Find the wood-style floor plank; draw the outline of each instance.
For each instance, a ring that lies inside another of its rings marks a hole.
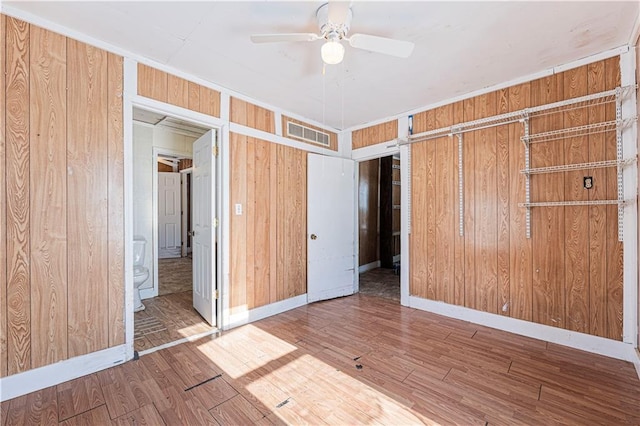
[[[574,424],[640,424],[640,383],[633,364],[404,307],[391,300],[362,295],[357,295],[309,305],[248,325],[142,356],[141,359],[2,403],[3,424],[147,424],[151,425],[198,424],[441,424],[488,425]]]

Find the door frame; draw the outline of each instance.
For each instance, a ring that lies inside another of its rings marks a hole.
[[[220,154],[216,158],[216,195],[216,214],[223,226],[218,226],[216,231],[217,247],[217,255],[216,276],[213,281],[218,297],[216,304],[216,327],[212,328],[211,333],[224,327],[224,318],[228,318],[228,303],[223,302],[228,296],[229,281],[228,267],[223,272],[223,265],[228,266],[229,240],[227,218],[229,199],[229,175],[227,150],[230,126],[221,119],[137,95],[136,83],[137,79],[137,62],[131,59],[125,58],[124,64],[125,78],[123,114],[124,154],[124,221],[125,225],[124,260],[125,270],[124,283],[125,305],[125,335],[126,359],[134,358],[133,265],[133,164],[133,109],[137,108],[166,115],[216,131],[217,144]]]
[[[183,210],[181,221],[182,230],[181,231],[182,239],[183,243],[188,241],[189,236],[188,233],[189,232],[188,227],[189,220],[188,216],[191,216],[192,212],[192,198],[188,196],[187,191],[188,186],[187,183],[187,176],[191,179],[193,167],[190,167],[179,171],[181,178],[181,207],[188,206],[188,213],[185,215]],[[189,255],[189,246],[185,243],[181,249],[181,256],[184,257]]]
[[[409,210],[410,182],[410,150],[409,146],[399,146],[395,145],[396,140],[392,140],[352,151],[352,158],[356,163],[356,208],[355,215],[356,229],[359,229],[358,205],[359,171],[359,163],[370,160],[400,154],[401,180],[402,184],[401,189],[401,259],[405,259],[401,263],[400,283],[401,305],[405,306],[409,306],[409,226],[410,214]],[[356,232],[356,269],[357,271],[359,260],[359,232]],[[359,274],[356,275],[356,285],[359,291]]]
[[[157,297],[159,293],[158,270],[158,246],[159,238],[158,215],[158,166],[157,168],[158,157],[165,156],[174,156],[186,158],[192,158],[192,154],[180,151],[159,147],[152,147],[153,168],[152,171],[152,208],[153,216],[152,227],[153,227],[151,244],[153,264],[153,285],[151,289],[143,289],[141,292],[141,298]]]

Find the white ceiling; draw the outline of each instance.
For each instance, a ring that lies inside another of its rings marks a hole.
[[[364,33],[413,41],[416,47],[411,58],[401,59],[346,47],[345,61],[339,65],[327,66],[324,74],[319,52],[322,42],[253,45],[248,38],[251,33],[318,32],[314,13],[324,1],[144,2],[54,2],[4,1],[4,5],[30,13],[266,103],[339,129],[380,119],[544,70],[614,48],[628,44],[639,10],[639,2],[577,2],[444,2],[354,1],[351,34]]]

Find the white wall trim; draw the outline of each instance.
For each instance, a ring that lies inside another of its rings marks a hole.
[[[484,312],[436,301],[410,296],[409,301],[409,306],[418,309],[449,317],[458,319],[524,336],[562,345],[630,362],[637,362],[637,357],[634,346],[630,344],[572,331]]]
[[[230,123],[230,132],[259,139],[270,142],[295,148],[309,152],[334,157],[339,156],[339,152],[313,145],[286,138],[278,135],[256,129],[235,123]]]
[[[623,172],[623,180],[624,200],[635,200],[634,204],[625,205],[624,210],[623,229],[624,233],[623,250],[623,341],[637,347],[638,343],[638,213],[637,209],[638,187],[638,167],[624,167]],[[636,49],[631,49],[620,56],[621,82],[622,86],[632,85],[636,83]],[[623,130],[622,136],[623,142],[623,158],[635,158],[637,154],[637,124],[635,120],[632,125]],[[633,117],[637,115],[636,91],[632,91],[631,95],[622,100],[622,119]]]
[[[620,55],[627,52],[629,48],[628,44],[608,50],[564,64],[559,65],[537,72],[476,90],[440,101],[383,118],[351,127],[346,130],[351,132],[378,124],[383,123],[422,112],[431,110],[441,106],[452,104],[459,101],[472,98],[481,95],[551,75],[581,66],[590,63]]]
[[[373,145],[361,148],[356,149],[352,151],[352,159],[356,161],[365,161],[373,159],[378,158],[389,156],[396,154],[400,152],[400,148],[396,144],[396,139],[387,141]]]
[[[379,268],[380,268],[381,264],[380,260],[378,260],[373,262],[359,266],[358,269],[358,273],[361,274],[374,269]]]
[[[231,219],[230,206],[230,181],[231,177],[230,170],[231,165],[230,160],[230,132],[229,128],[230,110],[230,95],[222,93],[221,98],[221,118],[226,124],[221,128],[220,141],[220,165],[219,169],[221,178],[221,204],[220,208],[221,224],[220,230],[221,234],[222,249],[220,250],[219,275],[221,278],[219,289],[220,293],[217,306],[221,315],[218,315],[218,328],[225,329],[230,322],[230,226]]]
[[[226,330],[253,322],[306,305],[307,303],[307,294],[305,294],[249,310],[243,312],[231,313],[229,317],[229,321],[224,325],[224,330]]]
[[[183,343],[192,342],[205,337],[219,333],[219,329],[215,327],[211,328],[213,329],[207,331],[196,334],[192,336],[183,337],[183,338],[151,348],[143,351],[140,351],[138,355],[141,356],[171,347],[179,345]]]
[[[120,345],[115,347],[102,350],[62,361],[9,376],[0,379],[0,401],[4,401],[61,383],[103,370],[124,363],[128,359],[126,345]]]

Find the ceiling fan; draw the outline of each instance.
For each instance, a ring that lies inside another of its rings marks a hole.
[[[321,34],[309,33],[252,34],[250,38],[253,43],[291,42],[325,40],[321,50],[321,55],[324,62],[331,65],[340,63],[343,59],[345,50],[342,41],[348,41],[350,46],[356,48],[403,58],[409,57],[414,49],[414,42],[393,39],[365,34],[354,34],[347,38],[353,14],[349,2],[329,2],[322,5],[316,12],[316,16]]]

